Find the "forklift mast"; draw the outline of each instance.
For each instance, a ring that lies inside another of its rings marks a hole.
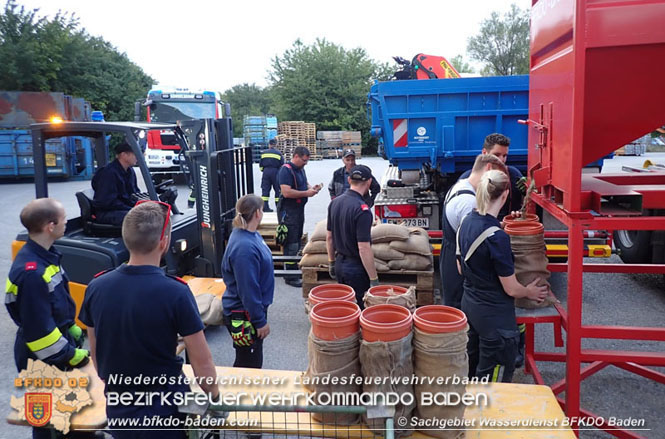
[[[193,275],[199,277],[221,277],[221,262],[227,241],[232,230],[232,221],[235,215],[235,206],[238,199],[244,195],[254,193],[251,147],[233,148],[232,122],[228,111],[225,118],[219,119],[209,119],[182,121],[180,127],[188,142],[189,150],[184,152],[196,201],[197,220],[200,239],[200,254],[195,260]]]

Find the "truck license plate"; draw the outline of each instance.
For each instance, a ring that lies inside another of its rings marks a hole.
[[[410,227],[414,227],[429,228],[429,218],[391,218],[386,220],[387,223],[390,223],[404,225]]]
[[[46,166],[49,167],[55,167],[56,165],[56,154],[51,153],[47,153],[45,154],[45,158]]]

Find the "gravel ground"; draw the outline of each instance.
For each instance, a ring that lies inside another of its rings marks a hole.
[[[584,280],[584,323],[650,326],[662,327],[665,320],[665,281],[660,275],[587,274]],[[644,418],[650,431],[644,432],[644,436],[654,438],[662,437],[665,430],[665,419],[662,414],[664,386],[610,366],[584,381],[582,388],[582,406],[600,415],[622,418]],[[270,310],[271,335],[265,342],[265,368],[287,370],[304,370],[307,365],[306,343],[309,326],[302,303],[301,290],[285,285],[282,279],[276,281],[275,301]],[[19,210],[34,196],[34,186],[29,182],[1,182],[2,206],[5,213],[0,219],[0,263],[0,280],[5,280],[10,263],[9,245],[21,228],[18,219]],[[13,381],[16,376],[13,360],[14,324],[5,312],[0,319],[0,401],[8,414]],[[234,356],[230,341],[225,329],[212,327],[205,331],[216,365],[231,366]],[[70,217],[79,216],[74,192],[90,187],[88,181],[68,182],[56,182],[49,185],[50,194],[64,203]],[[647,342],[588,340],[582,346],[598,349],[615,349],[663,351],[662,344]],[[315,223],[325,217],[329,197],[326,190],[309,201],[306,207],[305,232],[312,232]],[[337,160],[311,161],[306,168],[310,183],[328,183],[334,170],[342,164]],[[646,157],[664,163],[665,155],[658,153],[640,157],[623,157],[608,161],[605,168],[614,172],[623,164],[640,167]],[[551,325],[538,325],[536,329],[536,350],[548,350],[554,349]],[[551,384],[565,377],[564,364],[539,363],[545,381]],[[0,424],[0,438],[30,437],[29,429]],[[358,162],[370,166],[376,176],[382,176],[388,162],[378,158],[365,158]],[[552,280],[554,290],[565,304],[566,275],[554,273]],[[188,192],[185,187],[180,187],[179,205],[184,209]],[[597,438],[610,436],[596,431],[581,433],[582,438]],[[532,383],[531,378],[518,371],[514,382]],[[256,165],[254,171],[257,190],[260,174]]]

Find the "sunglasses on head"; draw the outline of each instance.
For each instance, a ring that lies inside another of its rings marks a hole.
[[[171,214],[171,205],[167,203],[161,201],[151,200],[140,200],[136,202],[135,206],[145,203],[156,203],[161,207],[165,214],[165,218],[164,223],[160,237],[160,242],[164,237],[165,231],[169,221]]]

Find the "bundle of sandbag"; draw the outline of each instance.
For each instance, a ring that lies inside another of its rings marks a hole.
[[[311,235],[309,240],[303,251],[303,256],[299,264],[300,267],[328,267],[328,259],[326,245],[327,221],[324,219],[316,224],[314,231]]]
[[[378,272],[397,271],[423,271],[430,270],[433,265],[432,249],[427,232],[421,228],[412,228],[396,224],[382,224],[375,225],[371,230],[372,248],[375,259],[375,265]]]

